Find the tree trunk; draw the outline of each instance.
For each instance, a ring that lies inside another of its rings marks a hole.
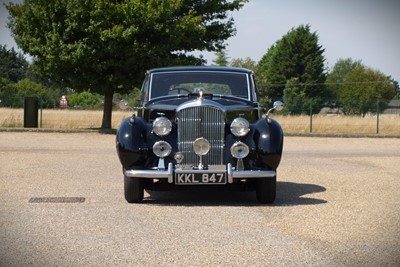
[[[103,116],[101,129],[111,129],[112,125],[112,118],[113,96],[113,92],[106,92],[104,96],[104,103]]]

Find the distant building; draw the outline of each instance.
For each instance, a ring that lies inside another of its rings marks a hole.
[[[388,103],[388,107],[381,113],[386,114],[400,114],[400,100],[392,100]]]
[[[324,107],[320,110],[319,114],[324,115],[343,115],[344,113],[343,114],[343,109],[339,107]]]

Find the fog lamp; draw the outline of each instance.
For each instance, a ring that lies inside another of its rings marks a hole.
[[[233,134],[238,137],[242,137],[246,135],[250,130],[249,126],[249,122],[246,119],[242,118],[237,118],[233,120],[230,126],[230,127],[232,134]]]
[[[164,141],[157,141],[153,146],[153,151],[155,155],[161,158],[163,158],[169,156],[172,150],[171,145],[168,143]]]
[[[170,120],[164,117],[159,117],[155,119],[153,123],[153,132],[158,136],[165,136],[169,134],[171,132],[172,128],[172,124]]]
[[[238,159],[242,159],[246,157],[249,153],[249,148],[245,143],[241,142],[236,142],[236,143],[232,145],[231,150],[231,155],[236,158]]]
[[[182,152],[177,152],[174,157],[174,158],[179,165],[183,160],[184,158],[184,156]]]
[[[205,155],[209,152],[210,146],[209,141],[202,137],[195,140],[193,146],[195,154],[200,156]]]

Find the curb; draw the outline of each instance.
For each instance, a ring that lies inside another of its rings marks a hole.
[[[60,129],[40,128],[0,128],[0,132],[28,132],[49,133],[92,133],[109,134],[113,134],[115,135],[117,131],[116,129]]]
[[[400,135],[394,134],[355,134],[335,133],[284,133],[284,136],[297,137],[313,137],[334,138],[400,138]]]
[[[115,135],[117,131],[116,129],[61,129],[39,128],[0,128],[0,132],[27,132],[50,133],[94,133],[107,134],[111,134]],[[294,133],[290,132],[288,133],[284,133],[284,136],[291,137],[311,137],[332,138],[400,138],[400,134],[356,134],[334,133]]]

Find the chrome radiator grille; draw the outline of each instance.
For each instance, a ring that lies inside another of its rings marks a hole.
[[[196,107],[191,107],[180,110],[177,114],[178,130],[178,150],[183,153],[184,158],[181,164],[186,165],[198,166],[199,162],[199,157],[194,153],[193,144],[196,139],[202,137],[208,140],[210,144],[210,150],[208,154],[203,157],[203,163],[205,166],[210,165],[223,165],[224,139],[224,132],[225,124],[224,113],[220,109],[210,106],[200,106]]]

